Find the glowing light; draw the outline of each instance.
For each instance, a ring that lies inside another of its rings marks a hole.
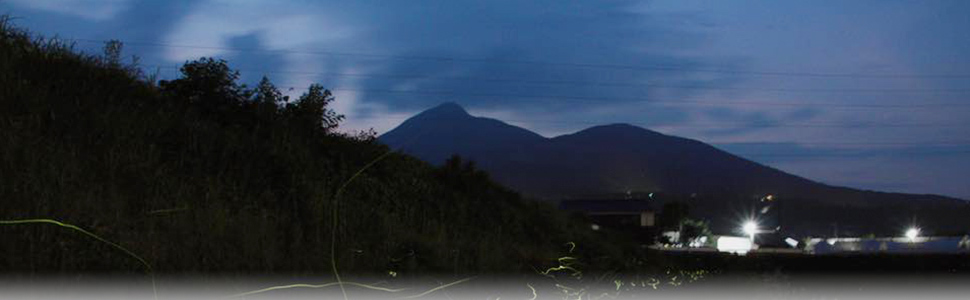
[[[572,267],[573,262],[577,259],[573,257],[566,256],[558,258],[559,266],[550,268],[540,273],[540,274],[548,277],[555,278],[555,275],[548,275],[553,272],[564,271],[569,271],[573,273],[569,274],[574,277],[579,278],[582,276],[582,272]]]
[[[708,238],[707,240],[707,236],[700,236],[702,237],[695,238],[691,240],[690,241],[688,245],[690,247],[692,247],[697,248],[702,247],[707,244]]]
[[[912,227],[914,228],[910,228],[905,232],[905,236],[911,241],[915,241],[915,239],[919,236],[920,232],[920,229],[918,228]]]
[[[752,249],[753,244],[751,239],[747,238],[739,237],[734,237],[722,236],[717,239],[716,244],[718,251],[722,252],[726,252],[740,254],[745,254]]]
[[[573,242],[568,242],[564,245],[566,245],[570,246],[569,253],[571,253],[575,250],[576,246],[577,245]]]
[[[747,235],[752,237],[756,234],[758,230],[758,226],[756,222],[752,221],[748,221],[744,223],[742,227],[742,231]]]
[[[571,272],[570,276],[580,279],[582,275],[582,272],[572,267],[577,259],[574,257],[564,256],[557,259],[559,266],[549,268],[544,271],[540,272],[536,270],[539,274],[552,278],[555,278],[555,276],[549,274],[553,272],[563,271],[567,271]],[[572,253],[575,249],[577,245],[573,242],[568,242],[564,245],[570,246],[569,253]]]
[[[537,293],[534,287],[529,283],[525,284],[528,286],[531,291],[533,295],[529,300],[533,300],[537,299]]]
[[[798,243],[798,241],[790,237],[787,237],[785,240],[786,243],[793,248],[797,247]]]
[[[591,230],[596,231],[598,231],[600,228],[601,227],[597,224],[591,224]]]

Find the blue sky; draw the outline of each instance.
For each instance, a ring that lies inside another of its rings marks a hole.
[[[551,137],[598,124],[626,122],[669,134],[698,139],[771,166],[825,183],[877,190],[942,194],[970,199],[970,55],[970,1],[549,1],[283,1],[255,0],[147,1],[125,0],[0,0],[0,12],[16,18],[14,22],[44,36],[77,39],[78,50],[98,52],[104,39],[125,41],[125,54],[140,56],[142,66],[164,78],[174,76],[178,64],[203,56],[225,57],[251,84],[265,74],[290,94],[298,94],[314,81],[336,91],[335,109],[347,116],[345,131],[371,128],[384,133],[414,113],[446,101],[461,103],[473,114],[501,119]]]

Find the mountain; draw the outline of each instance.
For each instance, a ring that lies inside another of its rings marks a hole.
[[[730,206],[727,202],[743,202],[771,194],[787,200],[788,210],[798,209],[818,220],[831,219],[836,223],[853,223],[853,219],[874,209],[892,212],[957,208],[964,210],[970,208],[965,201],[941,196],[874,192],[827,185],[781,171],[735,155],[699,141],[664,134],[627,124],[615,124],[592,127],[575,133],[546,138],[525,129],[507,124],[498,120],[471,116],[460,106],[454,103],[445,103],[418,114],[378,138],[385,144],[434,164],[441,164],[454,153],[474,161],[497,181],[533,198],[554,200],[589,197],[593,195],[618,195],[633,192],[657,192],[675,195],[691,195],[697,199],[696,211],[713,214]],[[884,221],[884,226],[898,226],[899,220]]]
[[[386,144],[393,145],[406,146],[410,149],[416,149],[415,153],[421,153],[420,159],[436,163],[440,163],[453,154],[460,153],[464,156],[485,158],[491,153],[502,153],[545,143],[545,138],[533,132],[492,119],[472,117],[461,107],[454,103],[445,103],[421,113],[405,121],[395,129],[381,136],[380,140]],[[492,159],[485,159],[481,161],[495,161]]]

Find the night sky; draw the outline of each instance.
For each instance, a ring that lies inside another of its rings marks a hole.
[[[111,0],[1,0],[0,12],[15,18],[14,23],[44,36],[75,40],[77,50],[98,54],[105,39],[124,41],[126,55],[137,55],[147,72],[172,79],[181,63],[204,56],[224,57],[251,85],[265,74],[290,95],[297,95],[315,81],[336,92],[335,110],[348,116],[343,130],[374,129],[382,134],[417,112],[447,101],[458,102],[475,115],[497,118],[550,137],[600,124],[629,123],[665,133],[701,140],[753,160],[821,182],[875,190],[941,194],[970,199],[970,29],[970,1],[551,1],[282,1],[260,0],[154,1]]]

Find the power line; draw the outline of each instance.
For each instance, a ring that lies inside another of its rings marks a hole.
[[[396,55],[315,50],[295,50],[291,49],[275,50],[268,50],[253,48],[244,48],[180,44],[138,41],[121,41],[125,44],[139,46],[171,48],[198,49],[240,52],[297,54],[335,56],[360,57],[401,60],[413,60],[476,63],[511,64],[551,66],[642,71],[687,72],[739,75],[786,77],[854,78],[897,79],[925,78],[946,79],[965,79],[970,78],[970,74],[894,74],[848,73],[799,72],[785,71],[763,71],[691,68],[680,66],[659,66],[604,64],[579,63],[523,60],[508,60],[435,56],[418,56]],[[103,40],[83,38],[65,39],[88,43],[104,43],[109,40]]]

